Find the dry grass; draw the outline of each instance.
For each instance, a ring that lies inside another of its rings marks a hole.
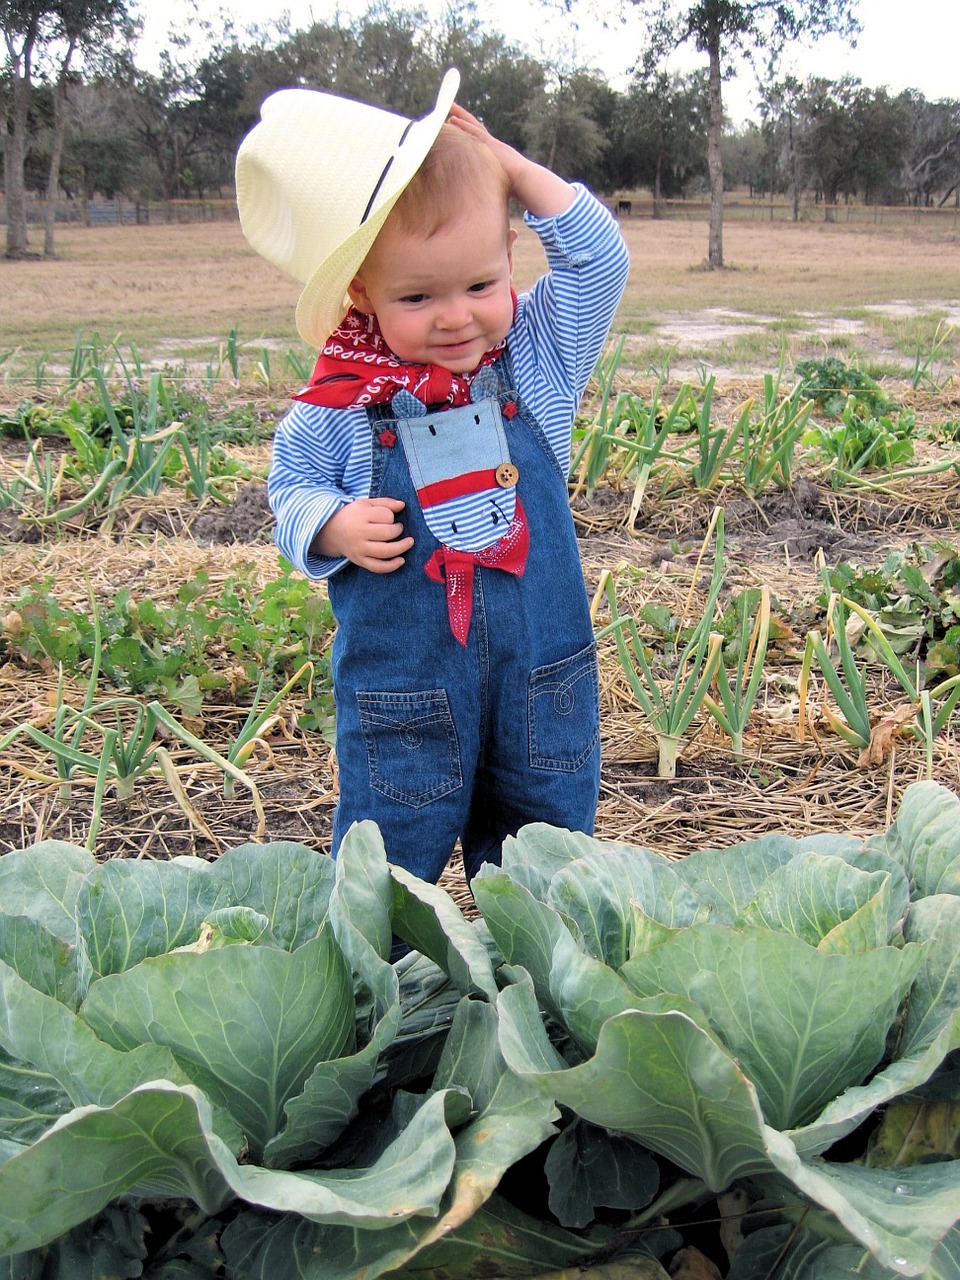
[[[0,355],[9,349],[19,353],[0,372],[19,362],[21,376],[31,374],[38,358],[45,354],[52,366],[63,363],[73,351],[78,330],[134,343],[144,355],[162,360],[209,359],[233,327],[246,342],[286,349],[300,347],[292,319],[299,286],[259,258],[246,244],[237,221],[137,227],[60,228],[57,260],[0,261]],[[666,318],[704,312],[744,312],[773,324],[775,349],[777,321],[805,327],[804,315],[864,316],[863,307],[906,301],[935,317],[960,306],[959,234],[950,227],[921,225],[900,228],[727,220],[724,252],[729,269],[719,273],[702,270],[707,240],[705,222],[627,218],[621,222],[632,257],[631,280],[616,323],[627,332],[646,332]],[[516,253],[516,280],[522,289],[542,270],[543,256],[533,234],[523,229]]]

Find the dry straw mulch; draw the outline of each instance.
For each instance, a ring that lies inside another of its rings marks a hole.
[[[676,779],[656,777],[656,739],[634,700],[610,637],[600,643],[603,769],[597,835],[648,847],[675,858],[703,846],[722,848],[772,832],[800,836],[823,831],[867,835],[889,825],[905,786],[926,774],[924,748],[900,728],[869,765],[830,730],[819,708],[823,690],[818,682],[801,723],[796,683],[807,628],[822,625],[818,564],[845,560],[879,566],[890,549],[937,543],[959,544],[960,478],[952,471],[874,490],[832,490],[813,473],[800,474],[791,491],[750,498],[732,487],[709,495],[651,485],[635,531],[622,528],[630,495],[606,489],[572,499],[588,589],[592,595],[605,569],[616,573],[620,611],[636,615],[645,603],[667,604],[676,616],[696,620],[710,568],[696,565],[712,508],[724,507],[729,575],[723,598],[748,586],[769,585],[779,626],[740,761],[712,722],[698,718],[685,738]],[[240,787],[226,800],[220,770],[174,739],[166,742],[186,804],[161,774],[141,779],[127,804],[106,796],[96,852],[145,859],[195,854],[205,858],[250,839],[292,839],[326,851],[337,786],[335,757],[326,738],[298,726],[304,692],[293,692],[247,766],[258,796]],[[110,530],[82,524],[31,542],[4,540],[0,573],[0,619],[22,591],[47,580],[62,607],[85,608],[88,578],[97,599],[109,603],[121,588],[162,602],[203,569],[214,586],[242,569],[266,583],[279,572],[260,485],[238,487],[232,506],[197,508],[168,495],[131,510]],[[93,780],[76,780],[69,800],[63,799],[51,757],[20,735],[0,753],[0,853],[49,838],[84,843],[89,827]],[[0,738],[22,723],[48,724],[57,696],[57,674],[11,658],[0,669]],[[217,705],[188,727],[222,751],[241,725],[247,706]],[[955,722],[934,744],[933,777],[960,791],[960,730]],[[887,672],[872,673],[871,700],[877,720],[896,715],[904,697]],[[470,896],[454,863],[442,882],[467,910]],[[752,389],[737,384],[719,399],[733,412]],[[62,694],[75,704],[83,698],[83,681],[67,680]],[[944,416],[944,403],[922,404],[917,396],[917,413]]]

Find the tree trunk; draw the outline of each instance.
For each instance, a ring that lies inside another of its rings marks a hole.
[[[708,264],[711,269],[720,269],[724,267],[722,237],[724,184],[721,146],[723,123],[720,59],[720,43],[719,30],[710,30],[707,42],[707,49],[709,56],[709,82],[708,165],[710,188],[710,206]]]
[[[798,223],[800,219],[800,190],[798,168],[798,161],[794,133],[794,116],[791,109],[788,116],[789,158],[790,164],[790,180],[792,200],[792,219],[794,223]]]
[[[22,73],[18,75],[15,69],[11,84],[11,103],[8,127],[4,135],[4,186],[7,210],[6,257],[11,258],[24,258],[29,250],[26,215],[25,163],[27,138],[27,111],[29,96],[29,81]]]
[[[44,213],[44,257],[55,257],[55,222],[60,168],[64,144],[66,120],[67,77],[69,65],[75,46],[71,40],[61,62],[59,74],[53,93],[53,128]]]
[[[653,216],[654,220],[659,220],[663,218],[662,203],[662,180],[661,176],[662,166],[662,156],[658,151],[655,169],[653,187]]]

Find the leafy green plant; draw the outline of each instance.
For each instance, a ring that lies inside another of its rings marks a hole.
[[[960,800],[934,783],[909,787],[892,828],[866,842],[840,834],[803,840],[774,835],[726,849],[695,851],[676,863],[634,846],[610,844],[544,826],[527,827],[505,845],[502,868],[484,867],[472,886],[483,920],[503,958],[500,1044],[509,1067],[566,1111],[609,1135],[627,1135],[657,1155],[661,1176],[659,1193],[623,1223],[624,1232],[669,1222],[682,1204],[722,1216],[724,1192],[740,1190],[739,1221],[757,1220],[729,1273],[730,1277],[953,1276],[960,1243],[960,1169],[953,1126],[960,1097],[950,1057],[960,1044],[956,940],[960,919]]]
[[[960,552],[956,546],[944,542],[928,547],[916,545],[904,550],[891,552],[880,566],[863,568],[844,561],[823,571],[827,592],[835,591],[870,611],[894,653],[901,656],[909,655],[920,668],[920,678],[923,684],[957,674],[960,668]],[[860,640],[861,647],[871,652],[870,638],[868,634]]]
[[[485,952],[445,896],[431,887],[394,882],[375,828],[354,829],[336,863],[298,844],[245,845],[208,864],[192,858],[164,864],[114,859],[98,864],[89,852],[54,841],[0,860],[0,1113],[0,1256],[15,1256],[19,1275],[34,1275],[97,1243],[102,1274],[191,1276],[275,1274],[270,1258],[321,1255],[324,1277],[377,1276],[397,1267],[482,1207],[509,1166],[535,1148],[553,1130],[554,1106],[508,1073],[497,1050],[492,972]],[[434,918],[448,962],[456,961],[469,997],[438,982],[435,966],[416,960],[400,972],[387,963],[392,927],[404,913]]]
[[[848,365],[835,356],[801,361],[796,364],[795,370],[800,380],[797,389],[802,398],[812,400],[816,406],[827,418],[838,419],[842,417],[851,399],[860,416],[875,417],[892,412],[897,406],[874,379],[854,365]]]
[[[952,1277],[960,1254],[960,1175],[955,1143],[960,1006],[955,942],[960,921],[960,799],[933,783],[908,787],[892,828],[867,840],[838,833],[802,840],[774,834],[727,850],[695,850],[682,860],[541,825],[525,826],[472,884],[483,919],[468,923],[444,892],[389,864],[373,824],[353,827],[336,863],[298,844],[244,845],[211,862],[106,859],[55,841],[0,858],[0,1253],[18,1277],[70,1273],[67,1260],[97,1256],[98,1273],[189,1280],[206,1276],[359,1280],[523,1275],[632,1260],[645,1280],[665,1280],[664,1264],[686,1242],[689,1218],[718,1216],[734,1259],[726,1280]],[[394,966],[386,962],[395,935],[417,949]]]
[[[278,577],[261,586],[252,568],[229,576],[215,591],[205,570],[181,585],[174,600],[166,603],[122,589],[107,603],[94,601],[89,609],[64,607],[51,591],[51,581],[25,588],[11,603],[0,634],[0,656],[62,666],[69,675],[84,675],[95,660],[105,679],[128,693],[154,695],[188,715],[199,715],[205,698],[240,694],[254,687],[272,695],[309,656],[313,664],[319,689],[329,688],[327,650],[334,623],[328,601],[285,562]]]
[[[915,427],[915,414],[902,410],[896,420],[891,414],[876,416],[863,414],[853,396],[847,400],[839,422],[829,426],[813,425],[803,438],[804,442],[821,449],[834,464],[830,472],[831,485],[838,487],[853,480],[862,470],[880,468],[891,471],[914,458],[912,435]]]

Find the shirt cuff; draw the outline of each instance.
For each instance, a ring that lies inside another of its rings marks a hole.
[[[325,495],[299,509],[295,520],[285,528],[281,522],[276,528],[276,541],[280,551],[292,565],[310,579],[318,580],[327,578],[347,564],[348,560],[342,557],[334,558],[318,555],[309,551],[314,539],[324,524],[347,503],[342,500]]]
[[[551,217],[538,217],[528,212],[524,213],[524,222],[534,230],[539,237],[551,267],[564,264],[575,267],[583,266],[595,259],[599,247],[605,244],[605,237],[597,232],[611,224],[616,229],[616,223],[611,214],[589,190],[580,183],[574,183],[575,197],[565,211]]]

